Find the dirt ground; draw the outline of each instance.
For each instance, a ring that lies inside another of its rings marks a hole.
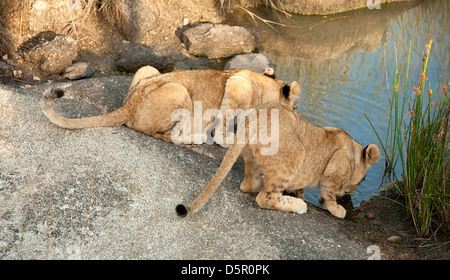
[[[402,198],[392,183],[378,192],[377,196],[363,202],[353,210],[352,215],[346,217],[345,224],[350,232],[356,236],[379,246],[381,258],[391,260],[450,260],[450,232],[445,233],[433,224],[430,235],[425,238],[418,238],[414,228],[413,222],[405,208],[399,204],[382,197],[386,197],[403,204]],[[390,236],[394,241],[387,240]],[[446,242],[447,244],[439,245]]]
[[[159,16],[153,29],[144,36],[140,44],[151,46],[157,54],[168,57],[173,63],[188,59],[197,60],[193,56],[187,53],[183,44],[176,34],[177,30],[190,23],[203,22],[221,23],[227,13],[216,0],[170,0],[168,1],[153,1],[159,11]],[[59,15],[54,14],[54,32],[68,35],[76,39],[80,49],[77,61],[87,61],[96,69],[96,76],[118,74],[115,64],[123,49],[127,47],[130,43],[123,34],[114,28],[112,24],[103,17],[99,11],[83,17],[73,17],[72,23],[68,24],[66,19],[59,19]],[[13,66],[14,70],[21,70],[25,73],[23,80],[32,82],[32,77],[36,76],[46,79],[58,80],[62,77],[47,77],[38,71],[36,66],[26,62],[16,51],[23,43],[35,36],[39,32],[48,30],[34,30],[27,20],[21,18],[20,11],[16,10],[5,10],[2,14],[6,17],[0,21],[0,51],[1,55],[8,54],[8,63]]]

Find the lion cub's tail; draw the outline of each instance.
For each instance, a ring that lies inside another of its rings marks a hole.
[[[227,152],[221,164],[213,177],[206,187],[202,192],[190,205],[186,206],[180,204],[176,206],[176,212],[180,217],[185,217],[194,213],[203,207],[206,203],[212,196],[230,171],[233,165],[236,161],[238,157],[241,153],[246,144],[237,144],[235,140],[235,143],[229,147]]]
[[[78,119],[70,119],[62,117],[55,112],[53,106],[53,102],[55,98],[59,98],[65,95],[63,89],[54,88],[49,91],[45,92],[43,96],[42,107],[44,113],[48,118],[51,122],[61,127],[71,129],[76,129],[94,127],[117,126],[124,124],[127,120],[127,113],[126,108],[122,107],[110,113],[103,115],[91,117],[82,118]]]

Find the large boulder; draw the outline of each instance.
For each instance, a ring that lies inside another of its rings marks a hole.
[[[186,46],[188,51],[198,56],[205,56],[209,58],[215,58],[228,57],[236,54],[249,53],[253,51],[257,46],[259,42],[259,35],[255,32],[239,26],[231,26],[222,24],[204,23],[188,29],[183,32],[181,37],[183,42]]]
[[[58,75],[75,60],[79,49],[76,40],[69,36],[65,35],[50,35],[47,33],[44,37],[42,32],[23,45],[27,45],[27,43],[33,42],[38,43],[30,48],[24,48],[23,56],[26,61],[36,64],[42,71],[49,75]]]
[[[280,0],[276,1],[270,1],[271,5],[282,9],[292,13],[307,15],[326,15],[340,13],[352,10],[365,8],[370,9],[381,9],[381,5],[392,2],[411,2],[415,0]],[[267,1],[259,0],[256,1],[252,0],[239,0],[239,4],[244,7],[256,7],[265,4],[267,5]]]
[[[0,107],[0,223],[0,259],[251,259],[368,259],[366,250],[371,243],[352,236],[343,221],[338,221],[322,210],[309,203],[307,214],[302,215],[260,209],[255,202],[255,195],[238,191],[245,170],[232,170],[203,210],[185,220],[175,215],[175,204],[192,201],[210,180],[216,171],[222,156],[217,161],[176,145],[159,140],[125,127],[113,127],[73,130],[62,129],[53,124],[43,115],[41,107],[42,93],[50,87],[46,84],[34,85],[26,89],[0,83],[0,100],[8,102]],[[127,76],[111,76],[75,81],[54,83],[51,87],[64,88],[67,96],[55,102],[55,110],[66,117],[73,118],[98,115],[120,107],[132,79]],[[225,151],[216,145],[204,145],[219,151]],[[180,276],[181,264],[174,271]],[[280,270],[269,270],[276,275]]]

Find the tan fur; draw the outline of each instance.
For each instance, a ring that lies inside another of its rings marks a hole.
[[[279,148],[277,153],[273,155],[262,155],[261,149],[269,145],[262,145],[259,141],[252,145],[248,140],[257,135],[256,130],[246,134],[245,144],[240,144],[236,141],[229,148],[217,172],[202,193],[188,206],[178,205],[176,209],[178,215],[185,216],[198,211],[214,193],[228,173],[241,152],[243,153],[245,164],[245,177],[239,188],[244,192],[259,192],[256,198],[258,205],[263,208],[300,213],[306,213],[307,205],[303,200],[304,188],[311,187],[319,187],[321,196],[319,200],[330,213],[339,218],[345,218],[346,210],[336,202],[336,194],[352,193],[364,178],[368,168],[380,158],[379,148],[372,143],[365,148],[351,138],[347,132],[337,128],[316,126],[300,115],[280,104],[271,103],[256,107],[255,109],[267,109],[267,120],[274,110],[278,110],[279,118]],[[283,191],[293,192],[297,191],[298,197],[283,195]],[[248,132],[250,122],[246,118],[245,128]],[[236,140],[242,132],[244,125],[236,134]],[[269,123],[266,133],[270,134],[271,128]],[[259,110],[255,110],[259,119]]]
[[[154,68],[149,65],[138,70],[134,77],[122,107],[108,114],[78,119],[68,119],[60,116],[53,110],[53,100],[63,95],[62,90],[52,90],[45,93],[43,97],[43,113],[55,124],[65,128],[74,129],[103,126],[118,126],[124,124],[134,129],[162,140],[172,142],[171,133],[177,122],[172,120],[172,112],[178,109],[187,109],[193,118],[193,101],[201,101],[203,113],[209,109],[218,109],[225,114],[227,109],[247,109],[251,107],[273,101],[282,103],[293,108],[295,99],[300,91],[298,83],[294,81],[289,87],[289,96],[283,93],[284,83],[267,75],[262,75],[249,70],[235,70],[225,71],[201,70],[181,71],[161,74]],[[202,132],[211,122],[204,121]],[[273,74],[273,68],[267,72]]]

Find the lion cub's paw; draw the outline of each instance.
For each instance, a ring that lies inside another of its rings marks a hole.
[[[307,204],[301,199],[297,198],[296,200],[295,198],[295,203],[294,205],[293,212],[300,214],[303,214],[307,212]]]
[[[64,90],[59,88],[51,88],[53,89],[46,90],[44,93],[44,98],[46,99],[50,99],[52,100],[56,98],[60,98],[64,96]]]
[[[252,192],[252,190],[250,180],[249,180],[245,178],[244,179],[242,183],[241,182],[240,189],[241,191],[246,193],[251,192]]]
[[[246,176],[240,186],[240,190],[243,192],[248,193],[252,193],[261,191],[262,185],[262,179],[257,180],[253,179],[254,180],[248,179]]]
[[[331,207],[327,207],[329,212],[333,215],[339,218],[344,218],[346,215],[346,211],[344,207],[338,204],[336,205],[338,206]]]
[[[222,143],[217,143],[218,145],[224,148],[229,148],[230,144]]]

